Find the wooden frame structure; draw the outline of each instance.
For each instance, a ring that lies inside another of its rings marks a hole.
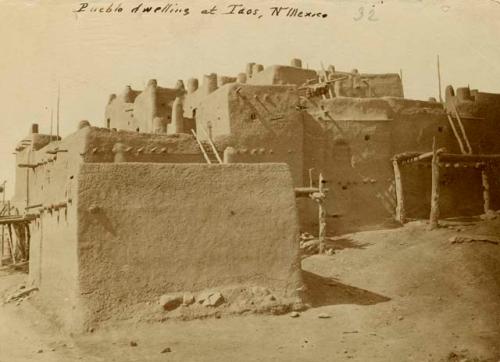
[[[430,163],[432,176],[431,205],[429,217],[430,228],[433,229],[439,227],[440,203],[440,169],[452,167],[457,168],[469,168],[481,171],[481,176],[483,191],[483,205],[484,213],[491,213],[490,196],[490,187],[488,169],[492,164],[500,163],[500,154],[457,154],[449,153],[443,148],[437,149],[435,140],[434,139],[432,151],[423,153],[419,152],[406,152],[395,155],[392,159],[395,180],[396,200],[396,206],[395,219],[403,225],[406,220],[406,216],[404,190],[401,174],[401,168],[407,165],[415,163]]]
[[[4,216],[0,217],[0,224],[2,227],[6,226],[9,234],[8,245],[12,262],[12,264],[17,264],[16,255],[18,255],[24,260],[29,260],[29,247],[30,237],[29,223],[36,218],[31,215],[15,215],[13,216]],[[3,258],[4,254],[4,250],[2,250],[1,257]],[[15,232],[16,238],[14,238],[13,228]]]

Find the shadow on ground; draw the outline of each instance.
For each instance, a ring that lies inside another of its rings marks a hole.
[[[365,249],[368,245],[369,247],[370,243],[360,243],[353,241],[353,239],[346,237],[344,238],[335,238],[327,239],[325,242],[326,247],[330,249],[336,250],[351,249]]]
[[[348,304],[365,305],[371,305],[380,303],[390,301],[390,298],[362,289],[340,283],[339,281],[332,278],[326,278],[310,272],[303,271],[303,279],[307,289],[307,296],[308,302],[313,307],[318,307],[330,305]]]

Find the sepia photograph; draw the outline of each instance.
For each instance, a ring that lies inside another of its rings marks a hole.
[[[0,0],[0,164],[0,362],[161,362],[282,361],[433,362],[500,362],[500,0],[122,0]]]

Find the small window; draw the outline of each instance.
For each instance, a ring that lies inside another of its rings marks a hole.
[[[140,128],[136,128],[136,132],[140,132]]]
[[[438,129],[439,132],[443,132],[443,127],[441,126],[439,126]]]
[[[370,139],[370,135],[365,135],[364,138],[365,141],[369,141]]]
[[[110,121],[111,121],[109,117],[107,120],[107,127],[109,130],[110,126]]]
[[[255,113],[251,113],[250,115],[250,119],[253,120],[257,119],[257,115]]]

